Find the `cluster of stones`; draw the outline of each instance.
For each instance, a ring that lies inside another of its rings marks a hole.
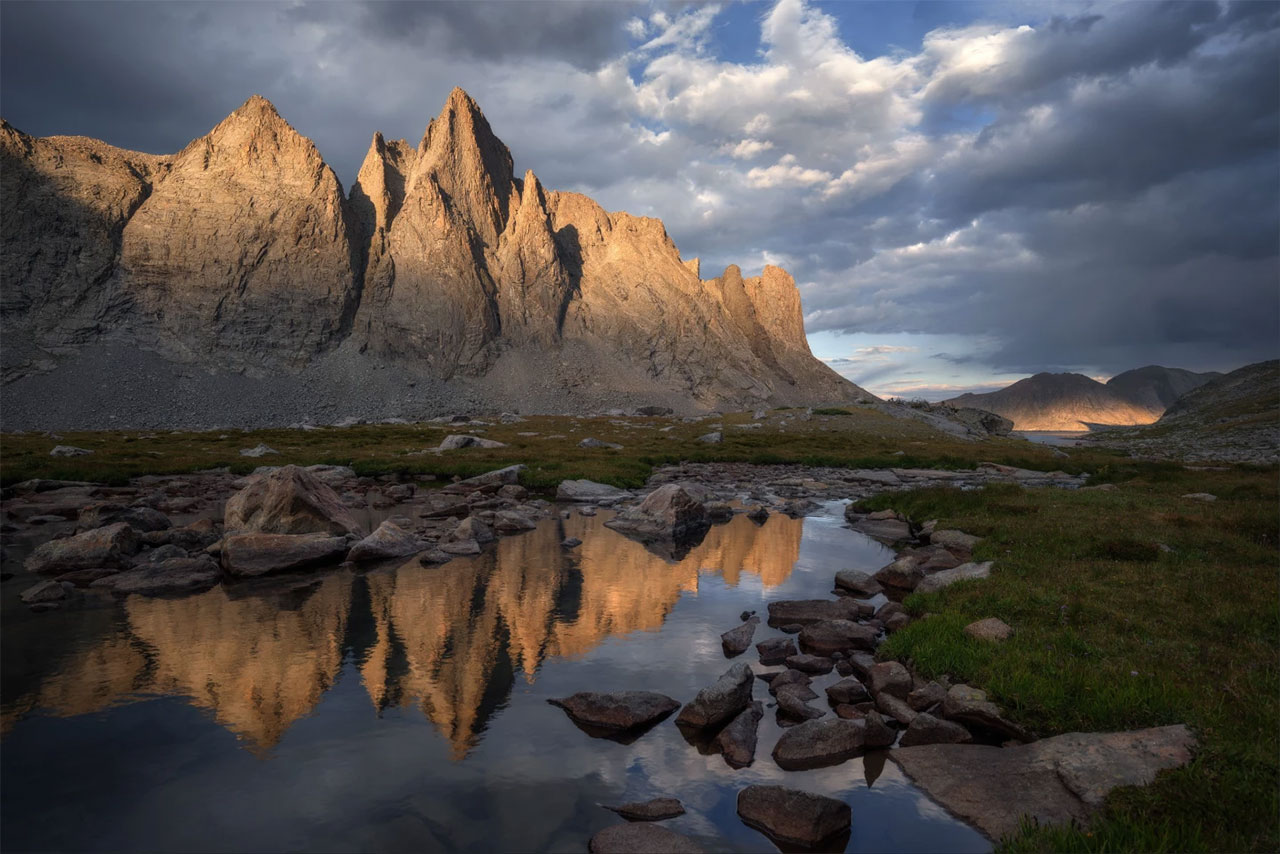
[[[423,564],[441,564],[461,555],[474,555],[501,536],[529,531],[554,510],[549,500],[532,498],[517,482],[522,465],[500,469],[430,490],[392,478],[358,478],[351,469],[338,466],[265,467],[242,479],[221,472],[177,478],[143,477],[124,487],[54,481],[28,481],[5,490],[3,533],[35,537],[48,530],[54,535],[34,548],[25,561],[25,570],[48,577],[25,591],[22,598],[35,610],[53,610],[83,587],[106,589],[121,594],[163,595],[204,590],[230,578],[249,578],[347,563],[367,563],[419,555]],[[368,508],[403,510],[368,533],[356,517],[356,510]],[[611,504],[628,493],[596,484],[592,502]],[[576,500],[572,482],[566,482],[562,499]]]

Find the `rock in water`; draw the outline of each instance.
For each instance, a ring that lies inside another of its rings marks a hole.
[[[224,527],[229,532],[272,534],[299,534],[326,533],[337,536],[352,534],[363,537],[365,531],[334,490],[301,467],[288,465],[256,478],[227,501],[224,513]]]
[[[687,837],[657,825],[629,823],[605,828],[594,835],[588,845],[589,854],[701,854],[703,849]]]
[[[113,574],[92,582],[90,586],[109,589],[118,594],[134,593],[149,596],[180,592],[191,592],[206,589],[217,584],[221,578],[221,571],[216,561],[206,555],[195,558],[172,558],[129,571]]]
[[[371,535],[356,543],[346,558],[353,562],[380,560],[410,555],[423,550],[423,546],[417,538],[388,520],[383,522]]]
[[[1019,746],[1006,748],[961,744],[937,744],[896,749],[889,754],[909,778],[947,809],[995,839],[1017,831],[1023,815],[1043,825],[1085,822],[1090,813],[1101,806],[1107,794],[1115,787],[1150,784],[1160,770],[1178,767],[1190,761],[1196,740],[1184,724],[1121,733],[1071,733]]]
[[[737,812],[744,822],[783,842],[808,847],[815,847],[821,842],[851,828],[851,808],[847,803],[828,797],[781,786],[753,785],[740,791],[737,801]]]
[[[736,769],[750,766],[753,762],[757,743],[759,721],[763,718],[763,704],[759,701],[753,701],[716,735],[714,743],[720,750],[726,763],[731,767]]]
[[[835,583],[838,588],[863,596],[870,597],[883,592],[882,586],[871,576],[866,573],[856,570],[844,570],[837,573]]]
[[[341,537],[329,537],[323,534],[303,534],[299,535],[250,533],[230,536],[223,540],[221,553],[222,565],[230,575],[252,577],[266,574],[298,570],[340,561],[348,551],[348,541]]]
[[[605,523],[609,527],[640,539],[682,541],[700,538],[711,526],[700,494],[702,490],[680,483],[668,483],[656,489],[637,506],[627,510]]]
[[[875,648],[877,633],[872,627],[845,620],[824,620],[804,627],[799,636],[801,648],[812,654],[822,656],[853,649],[870,650]]]
[[[783,600],[769,603],[769,625],[776,627],[788,625],[807,625],[825,620],[857,620],[872,613],[871,607],[848,597],[831,600]]]
[[[21,601],[27,604],[32,604],[57,601],[65,598],[68,592],[59,581],[46,579],[24,590],[21,594]]]
[[[685,705],[677,718],[677,723],[696,728],[712,728],[730,720],[750,704],[755,681],[753,672],[748,664],[740,663],[727,670],[713,685],[701,690],[693,701]]]
[[[757,643],[756,647],[763,665],[770,666],[784,663],[788,657],[798,653],[794,642],[791,638],[773,638]]]
[[[673,699],[659,693],[640,691],[626,691],[609,693],[582,692],[563,698],[547,700],[552,704],[564,709],[575,722],[606,731],[617,732],[640,729],[656,723],[668,716],[681,705]]]
[[[137,533],[127,523],[119,522],[69,537],[44,543],[35,549],[25,562],[25,568],[31,572],[65,572],[103,567],[124,567],[128,564],[127,558],[139,549]]]
[[[972,741],[972,735],[961,725],[951,721],[939,719],[928,713],[920,713],[911,721],[900,742],[901,747],[931,744],[953,744],[968,743]]]
[[[725,656],[731,658],[741,654],[749,648],[757,627],[760,622],[759,618],[752,616],[741,625],[720,635]]]
[[[862,720],[829,719],[810,721],[788,729],[781,736],[773,752],[774,761],[785,770],[802,770],[838,764],[861,754],[866,748],[866,722]]]
[[[630,821],[659,821],[676,817],[686,813],[679,799],[664,797],[642,802],[629,803],[617,806],[604,807]]]

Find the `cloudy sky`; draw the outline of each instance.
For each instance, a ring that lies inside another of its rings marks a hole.
[[[685,257],[701,256],[705,276],[732,262],[754,275],[766,262],[786,266],[801,286],[811,347],[841,372],[877,393],[940,398],[967,390],[987,390],[1039,370],[1074,370],[1101,377],[1151,363],[1223,371],[1280,353],[1280,3],[767,2],[718,4],[597,2],[353,3],[6,3],[0,4],[0,113],[32,134],[80,133],[146,152],[176,152],[256,92],[264,95],[321,150],[349,187],[374,130],[416,142],[453,85],[469,90],[513,152],[518,172],[531,167],[548,187],[584,191],[609,208],[662,217]]]

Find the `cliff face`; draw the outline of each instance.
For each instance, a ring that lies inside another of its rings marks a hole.
[[[348,199],[313,144],[293,130],[266,100],[255,96],[206,135],[169,158],[138,154],[89,140],[27,137],[6,124],[0,126],[3,200],[3,329],[30,346],[6,350],[6,380],[49,367],[48,358],[107,336],[124,337],[179,363],[262,374],[299,371],[333,351],[375,369],[390,364],[436,383],[457,382],[498,408],[505,386],[534,384],[544,395],[526,408],[556,410],[561,391],[632,391],[693,408],[872,399],[812,357],[804,336],[799,294],[791,277],[775,266],[750,279],[732,265],[718,278],[701,280],[698,259],[683,260],[660,220],[608,212],[584,195],[546,191],[532,171],[516,178],[512,158],[470,96],[455,89],[416,147],[376,134]]]

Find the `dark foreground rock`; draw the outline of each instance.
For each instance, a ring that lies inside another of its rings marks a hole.
[[[685,810],[679,800],[674,798],[656,798],[647,801],[630,803],[617,806],[606,806],[605,808],[630,821],[659,821],[684,815]]]
[[[899,743],[903,747],[933,744],[964,744],[972,741],[972,735],[961,725],[955,722],[937,718],[927,713],[918,713],[910,722]]]
[[[749,664],[741,663],[730,668],[712,685],[701,690],[694,700],[684,706],[676,720],[678,724],[699,728],[710,728],[726,723],[736,716],[751,703],[755,679]]]
[[[750,766],[753,762],[757,743],[759,721],[763,718],[763,704],[759,701],[753,701],[746,709],[741,712],[717,734],[714,743],[720,750],[726,763],[736,769]]]
[[[611,693],[591,692],[581,692],[568,697],[548,700],[551,704],[564,709],[576,723],[608,733],[619,733],[643,729],[657,723],[668,716],[681,705],[673,699],[659,693],[640,691],[624,691]]]
[[[373,533],[356,543],[346,558],[353,562],[375,561],[411,555],[423,550],[423,546],[415,536],[388,520],[381,523]]]
[[[605,524],[609,527],[641,540],[685,542],[700,539],[711,525],[703,501],[705,491],[700,487],[682,483],[668,483],[653,491],[638,505],[625,511]]]
[[[996,704],[988,700],[985,692],[966,685],[956,685],[949,689],[941,706],[941,717],[961,723],[973,730],[990,733],[1001,739],[1010,738],[1025,742],[1032,740],[1032,736],[1023,728],[1004,718]]]
[[[786,770],[801,770],[839,764],[864,752],[866,725],[864,720],[836,719],[810,721],[788,729],[780,738],[773,752],[773,757],[779,766]]]
[[[657,825],[647,823],[610,826],[598,832],[591,839],[588,846],[589,854],[698,854],[704,850],[689,838]]]
[[[223,540],[221,552],[222,565],[229,574],[241,577],[254,577],[267,574],[299,570],[341,560],[348,550],[348,541],[342,537],[330,537],[323,534],[307,534],[301,535],[252,533],[229,536]]]
[[[768,605],[770,626],[799,625],[803,626],[826,620],[855,620],[871,615],[874,609],[849,597],[831,600],[785,600],[772,602]]]
[[[58,573],[103,567],[125,567],[128,563],[128,557],[137,552],[139,545],[137,534],[127,523],[119,522],[68,537],[47,542],[37,547],[24,563],[27,571],[43,573],[54,572]]]
[[[753,785],[741,790],[737,800],[737,812],[744,822],[783,842],[811,847],[851,828],[851,809],[847,803],[829,797],[780,786]]]
[[[871,650],[875,648],[877,636],[875,629],[869,626],[841,619],[821,621],[807,626],[801,631],[799,638],[801,648],[811,654],[825,656],[849,650]]]
[[[132,570],[110,575],[94,581],[90,586],[97,588],[107,588],[118,594],[140,594],[146,596],[203,590],[216,585],[221,579],[221,571],[216,561],[205,554],[195,558],[177,557],[142,566]]]
[[[1160,770],[1178,767],[1190,761],[1196,741],[1185,725],[1177,725],[1119,733],[1071,733],[1011,748],[956,744],[901,748],[889,754],[907,776],[952,813],[969,822],[991,838],[996,839],[1016,831],[1024,815],[1044,825],[1084,821],[1092,811],[1101,806],[1107,794],[1116,787],[1151,784]]]
[[[771,638],[756,644],[761,663],[767,666],[771,666],[784,663],[787,658],[798,653],[794,640],[786,637],[782,638]]]

